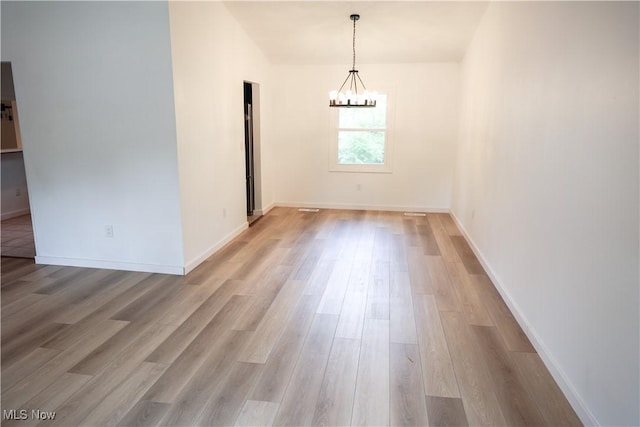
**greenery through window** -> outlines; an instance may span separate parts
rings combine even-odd
[[[385,148],[387,113],[387,95],[378,95],[376,108],[339,108],[338,127],[338,164],[384,165],[385,161]]]

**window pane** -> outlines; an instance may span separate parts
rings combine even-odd
[[[387,99],[386,95],[379,94],[376,99],[377,99],[376,108],[339,108],[339,128],[371,128],[384,129],[386,126],[386,103]]]
[[[339,131],[338,136],[338,164],[384,164],[384,149],[385,131]]]

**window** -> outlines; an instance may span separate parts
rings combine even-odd
[[[391,172],[390,163],[390,153],[388,139],[388,118],[387,95],[381,94],[377,96],[377,105],[373,108],[335,108],[333,131],[331,157],[332,155],[330,170],[335,171],[358,172]]]

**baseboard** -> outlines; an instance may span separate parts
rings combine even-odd
[[[400,206],[386,205],[370,205],[348,204],[337,204],[298,202],[276,202],[274,206],[283,207],[316,208],[325,209],[363,210],[385,211],[414,212],[439,213],[448,213],[450,208],[432,207]]]
[[[40,256],[35,256],[35,264],[41,264],[77,267],[94,268],[118,270],[144,272],[177,275],[184,275],[184,268],[181,266],[145,264],[96,260]]]
[[[199,256],[184,266],[157,265],[107,261],[69,258],[40,256],[35,257],[36,264],[41,264],[65,266],[108,269],[145,272],[178,275],[185,275],[187,274],[237,236],[248,227],[248,223],[243,223],[230,232],[217,243],[205,251]]]
[[[487,274],[490,278],[518,323],[531,342],[538,354],[576,413],[584,425],[599,426],[599,423],[557,362],[548,348],[527,319],[520,308],[490,265],[453,211],[449,212]]]
[[[31,213],[30,212],[30,208],[26,207],[28,208],[25,208],[13,211],[5,212],[0,215],[0,220],[5,220]]]
[[[262,209],[255,209],[254,212],[255,214],[260,215],[265,215],[271,210],[275,207],[275,203],[271,203],[266,207]]]
[[[199,256],[194,259],[185,265],[184,270],[185,275],[192,271],[199,265],[216,252],[248,228],[248,224],[244,222],[229,233],[225,236],[218,242],[206,250]]]

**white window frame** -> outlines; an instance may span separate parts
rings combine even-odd
[[[394,108],[393,101],[395,97],[391,90],[379,91],[387,95],[386,125],[385,134],[384,158],[383,164],[342,164],[338,162],[338,134],[340,130],[347,131],[382,131],[382,129],[374,129],[358,128],[354,129],[348,128],[339,128],[339,110],[345,107],[330,107],[330,127],[329,172],[345,172],[368,173],[392,173],[393,144],[392,129],[394,121]]]

